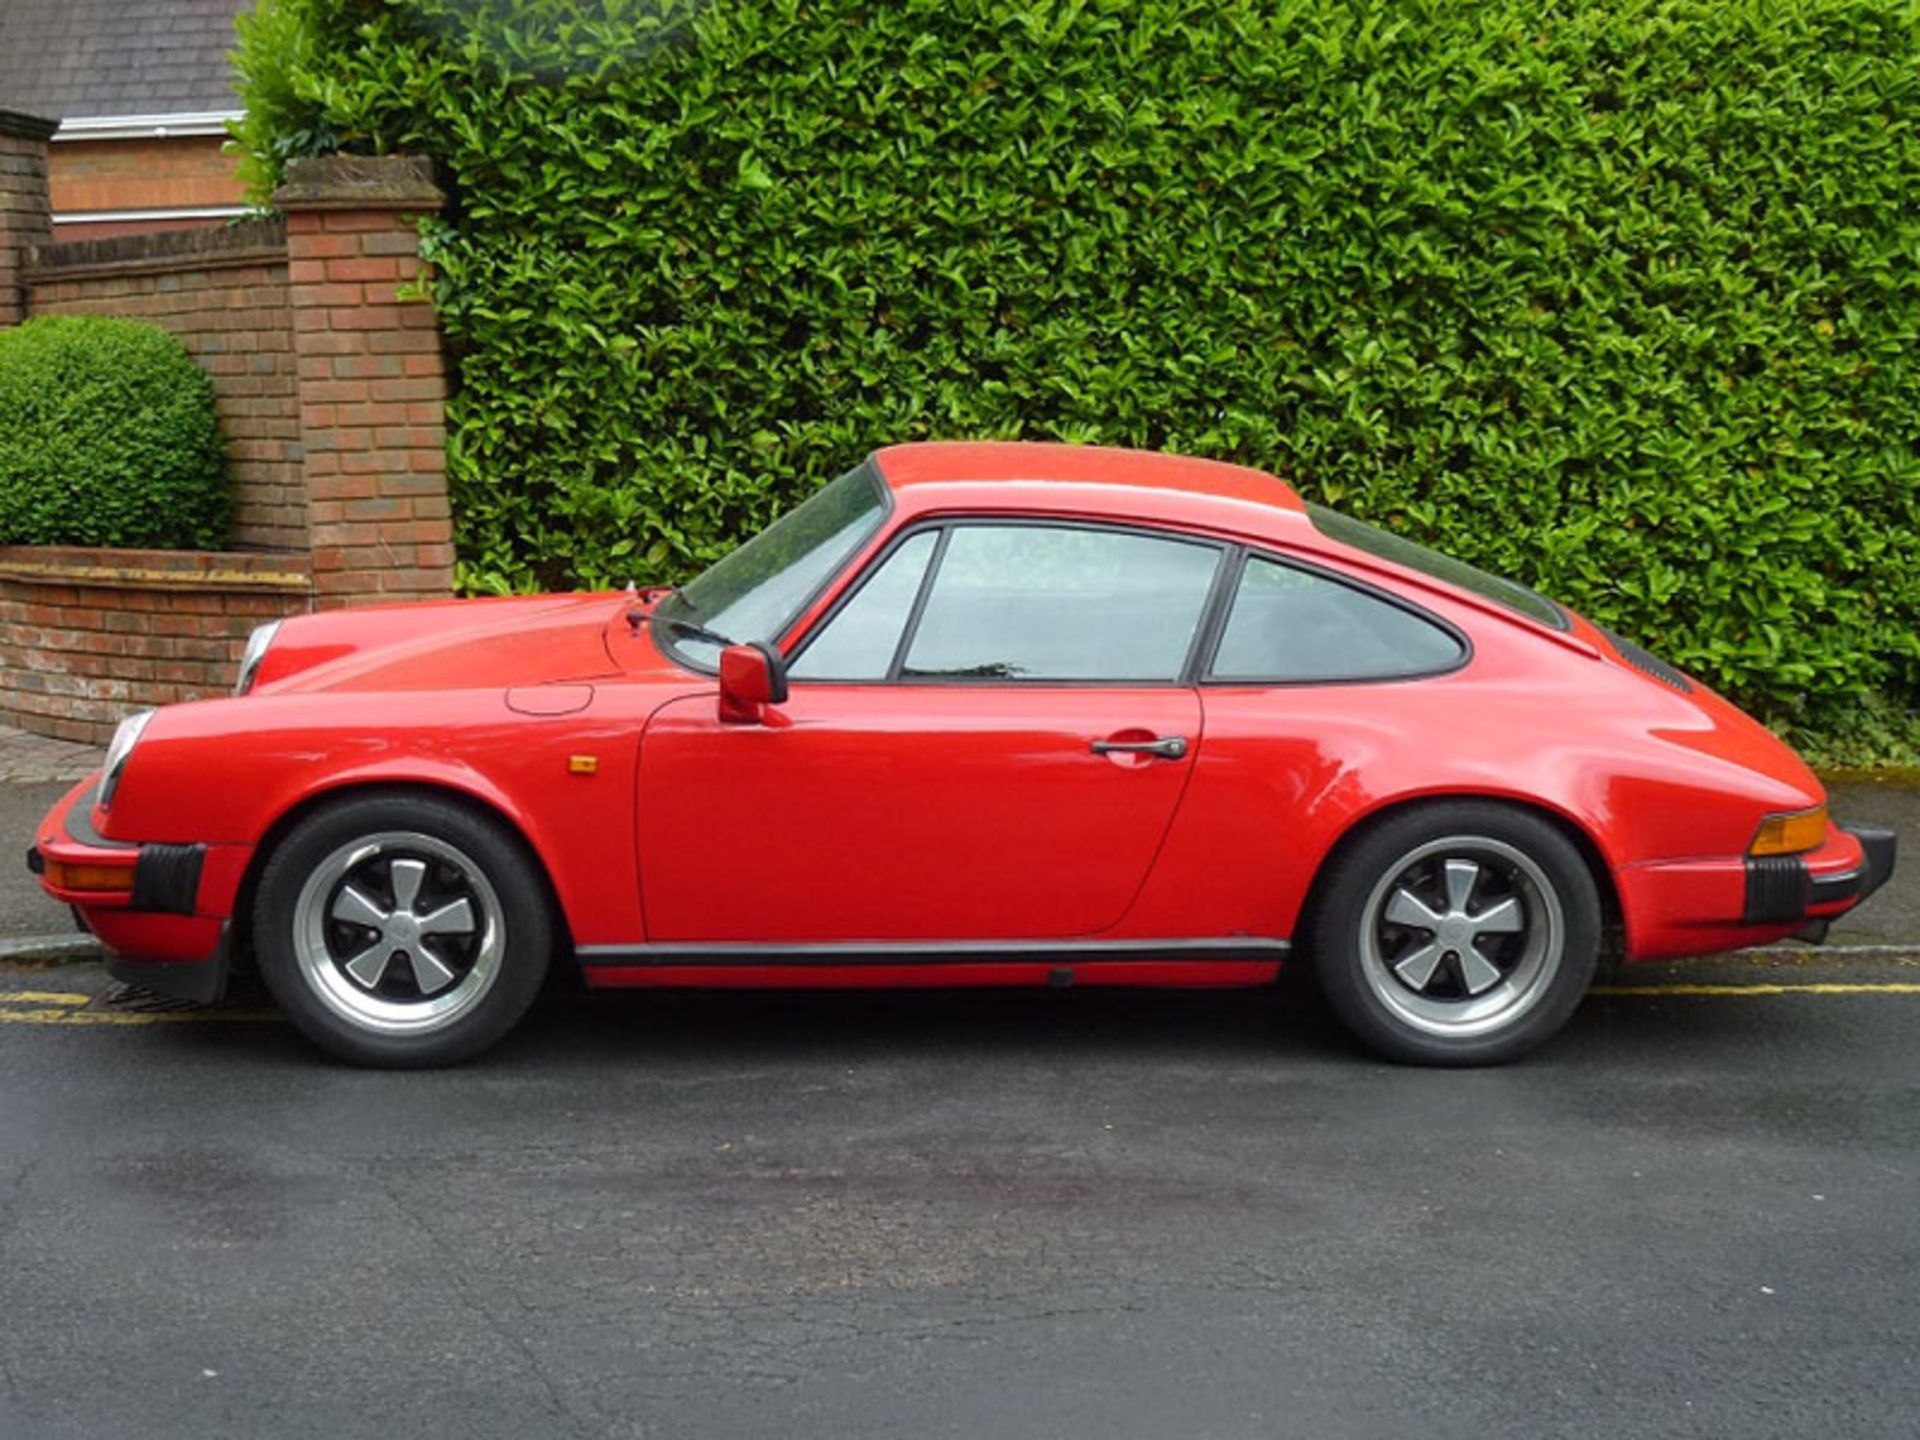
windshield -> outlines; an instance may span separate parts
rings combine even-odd
[[[1554,602],[1519,583],[1493,575],[1397,535],[1314,504],[1306,506],[1314,527],[1330,538],[1370,554],[1443,581],[1500,604],[1536,622],[1564,631],[1571,627],[1565,612]]]
[[[818,590],[880,525],[886,510],[886,491],[870,462],[839,477],[660,603],[655,615],[659,639],[685,661],[711,669],[724,643],[775,642]]]

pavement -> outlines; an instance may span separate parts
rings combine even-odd
[[[160,1005],[111,983],[97,965],[0,958],[0,1431],[7,1440],[359,1437],[835,1437],[1460,1437],[1464,1440],[1837,1435],[1911,1440],[1920,1408],[1920,1046],[1920,867],[1911,859],[1835,945],[1609,973],[1563,1035],[1523,1065],[1463,1073],[1392,1067],[1357,1053],[1306,987],[1265,994],[548,995],[517,1034],[479,1065],[420,1075],[354,1071],[320,1061],[255,994],[211,1010]],[[1920,793],[1846,786],[1835,812],[1920,833]],[[0,783],[0,832],[21,848],[58,782]],[[6,935],[65,923],[59,908],[0,883]]]

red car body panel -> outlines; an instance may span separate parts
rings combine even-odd
[[[1318,532],[1292,489],[1261,472],[1200,460],[1063,446],[943,444],[885,449],[874,458],[892,500],[886,519],[783,634],[788,655],[901,529],[946,516],[1050,516],[1180,532],[1289,556],[1393,592],[1469,637],[1472,653],[1458,670],[1421,679],[1332,684],[1100,686],[1003,683],[806,684],[757,725],[722,724],[713,677],[677,664],[619,594],[441,602],[306,615],[287,622],[246,697],[172,706],[157,715],[128,762],[110,811],[83,784],[49,813],[35,840],[46,862],[86,863],[158,843],[207,846],[192,916],[136,912],[130,894],[49,887],[115,951],[153,964],[203,960],[244,912],[250,880],[279,831],[311,805],[356,786],[444,788],[491,808],[516,829],[542,864],[593,984],[879,985],[1048,983],[1068,964],[1077,983],[1250,984],[1271,978],[1329,852],[1368,817],[1424,797],[1499,797],[1551,814],[1585,847],[1622,920],[1627,958],[1643,959],[1775,941],[1806,921],[1745,922],[1746,853],[1762,817],[1824,804],[1821,784],[1781,741],[1699,685],[1684,694],[1634,669],[1584,620],[1558,632],[1474,594],[1350,548]],[[1088,753],[1092,740],[1173,734],[1190,742],[1178,763]],[[1815,880],[1860,870],[1862,845],[1838,827],[1802,861]],[[783,946],[881,946],[846,963],[783,963]],[[745,949],[723,965],[701,963],[699,946]],[[1845,898],[1810,908],[1813,919],[1849,908]],[[967,950],[985,942],[1015,946],[1003,957]]]
[[[640,850],[650,941],[917,941],[1088,937],[1114,931],[1126,919],[1173,817],[1191,770],[1132,755],[1090,758],[1093,740],[1197,734],[1201,707],[1194,690],[1164,687],[1140,689],[944,687],[935,695],[916,686],[801,685],[780,712],[781,724],[742,729],[719,724],[709,696],[689,696],[656,710],[645,734],[641,774]],[[687,840],[704,832],[723,836],[725,864],[716,866],[713,845]]]

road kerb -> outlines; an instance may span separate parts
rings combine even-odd
[[[100,942],[91,935],[72,933],[32,936],[0,941],[0,964],[73,964],[99,960],[104,957]]]

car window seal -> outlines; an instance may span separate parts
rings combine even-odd
[[[929,560],[890,660],[885,678],[888,683],[899,683],[904,675],[906,658],[911,648],[945,557],[954,526],[943,523],[939,527],[934,550]],[[924,528],[913,533],[924,533]]]

